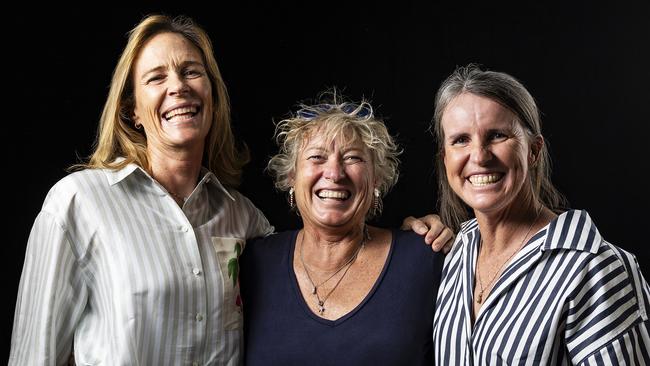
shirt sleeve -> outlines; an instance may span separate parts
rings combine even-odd
[[[263,213],[246,197],[240,193],[237,192],[237,199],[241,204],[241,209],[248,218],[248,226],[246,230],[246,239],[262,237],[272,234],[275,230],[275,229],[269,222]]]
[[[84,309],[87,299],[87,291],[77,260],[66,231],[54,216],[46,212],[41,212],[36,219],[28,240],[24,266],[20,282],[14,318],[9,365],[63,365],[67,363],[71,353],[74,331]]]
[[[588,265],[587,271],[570,304],[566,327],[566,342],[573,363],[579,365],[627,365],[650,364],[649,350],[650,346],[650,323],[647,313],[650,291],[647,283],[640,272],[634,256],[615,247],[609,246],[608,255],[599,255]]]

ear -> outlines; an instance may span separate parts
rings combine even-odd
[[[538,162],[541,152],[544,146],[544,139],[542,135],[536,135],[532,140],[530,146],[529,162],[530,166],[536,166]]]
[[[295,167],[288,175],[288,180],[289,184],[291,187],[295,186]]]

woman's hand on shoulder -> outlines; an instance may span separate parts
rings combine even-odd
[[[444,253],[448,253],[452,248],[454,241],[454,234],[451,229],[443,224],[439,216],[435,214],[430,214],[423,217],[417,218],[410,216],[404,219],[401,228],[403,230],[411,230],[420,235],[425,235],[425,242],[431,246],[432,250],[437,252],[442,250]]]

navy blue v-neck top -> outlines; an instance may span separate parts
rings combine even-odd
[[[289,231],[254,240],[248,243],[240,260],[241,269],[240,280],[244,314],[245,348],[245,365],[432,365],[432,326],[436,295],[445,256],[434,252],[425,244],[422,237],[410,231],[392,230],[393,237],[390,250],[384,267],[372,289],[363,301],[349,313],[333,321],[320,318],[309,309],[300,291],[292,264],[297,231]]]

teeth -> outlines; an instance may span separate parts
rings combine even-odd
[[[183,107],[174,109],[165,113],[163,117],[168,120],[176,116],[181,114],[185,114],[189,113],[194,114],[197,112],[197,108],[193,106],[189,106],[191,107]]]
[[[348,192],[344,191],[325,190],[321,190],[318,194],[318,197],[323,198],[348,199]]]
[[[469,178],[470,182],[474,185],[482,186],[494,183],[500,180],[502,175],[498,174],[488,174],[486,175],[474,175],[470,177]]]

